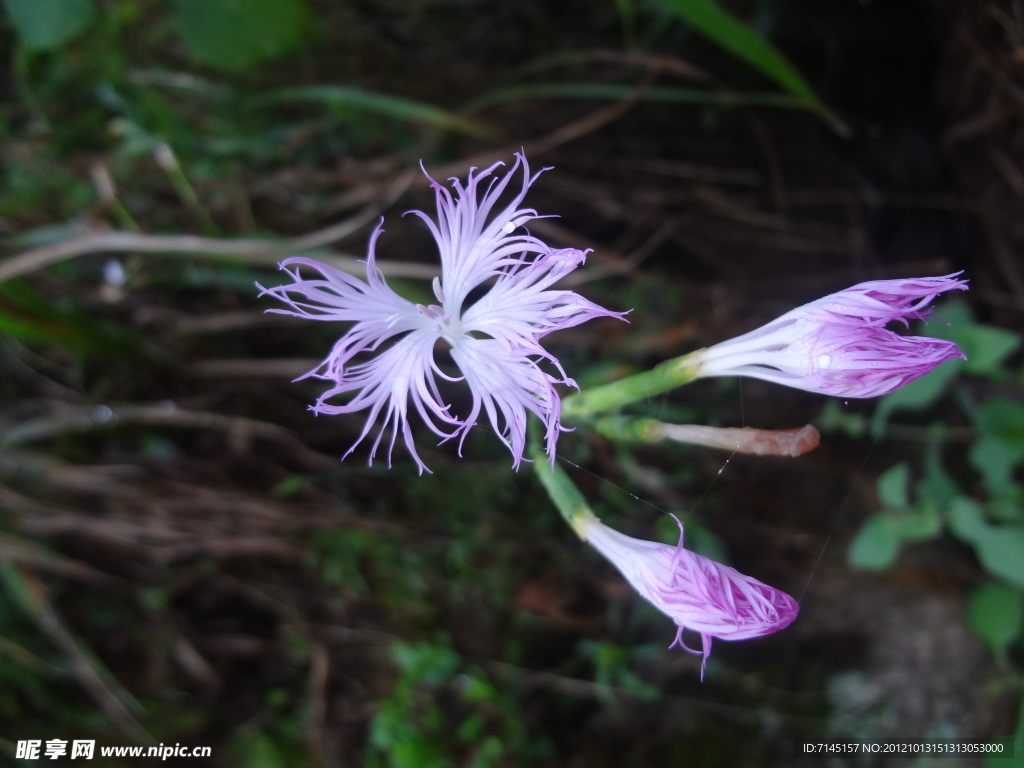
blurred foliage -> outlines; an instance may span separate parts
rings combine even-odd
[[[298,46],[310,21],[310,12],[302,0],[220,0],[213,2],[198,0],[172,0],[172,25],[179,30],[191,57],[197,64],[208,64],[223,70],[240,70],[286,53]],[[43,51],[56,50],[75,37],[87,31],[96,20],[97,14],[94,0],[3,0],[11,22],[21,41],[27,48]],[[136,16],[147,6],[143,3],[121,3],[120,13]],[[106,2],[103,12],[111,10]]]
[[[988,579],[972,589],[967,608],[969,625],[1008,669],[1011,665],[1010,648],[1024,649],[1024,462],[1024,367],[1020,366],[1021,335],[974,320],[967,305],[958,301],[941,307],[941,321],[933,321],[924,330],[927,335],[953,340],[963,349],[968,359],[955,361],[880,400],[872,420],[842,415],[838,406],[832,403],[823,418],[824,424],[857,435],[870,431],[877,436],[899,431],[898,416],[931,411],[944,400],[951,404],[941,419],[911,428],[926,445],[924,464],[918,480],[911,482],[916,472],[908,461],[895,464],[877,479],[878,512],[868,518],[849,547],[848,562],[852,567],[876,570],[892,568],[906,543],[932,541],[947,535],[970,547]],[[952,434],[962,420],[971,437],[966,446]],[[1018,732],[1018,741],[1024,740],[1024,731]],[[996,386],[999,394],[988,394]]]
[[[507,763],[511,757],[517,762],[551,759],[553,750],[542,729],[529,728],[517,701],[480,671],[466,665],[446,638],[436,643],[396,644],[393,649],[399,676],[390,695],[381,703],[370,732],[371,750],[367,765],[379,766],[443,768],[453,762],[482,768]]]
[[[96,14],[95,7],[90,0],[4,0],[5,7],[20,38],[27,47],[44,50],[54,50],[74,37],[94,21]]]
[[[949,392],[973,433],[971,443],[963,458],[976,475],[973,479],[949,472],[943,458],[949,438],[950,417],[919,428],[927,441],[928,449],[922,478],[910,488],[911,469],[907,463],[896,464],[880,476],[876,490],[883,510],[869,519],[850,549],[850,564],[860,567],[885,568],[893,564],[902,542],[932,539],[946,531],[973,547],[985,569],[1024,590],[1024,516],[1024,488],[1017,472],[1024,459],[1024,370],[1007,367],[1006,362],[1021,344],[1018,335],[973,321],[964,303],[952,303],[941,310],[947,324],[932,323],[925,332],[956,341],[968,356],[966,361],[956,361],[882,399],[870,426],[874,433],[884,435],[895,413],[925,410]],[[978,398],[967,385],[950,389],[957,375],[1002,385],[1002,395]],[[853,420],[842,425],[854,434],[868,427],[867,421]],[[838,410],[833,405],[831,419]]]

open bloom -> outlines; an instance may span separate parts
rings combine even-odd
[[[966,357],[953,342],[934,338],[900,335],[884,327],[893,320],[908,325],[909,319],[926,319],[932,310],[927,305],[940,294],[950,290],[965,290],[968,284],[955,274],[948,276],[870,281],[821,298],[787,313],[756,330],[694,354],[693,360],[699,367],[697,376],[749,376],[813,392],[843,397],[868,398],[886,394],[926,374],[947,360]]]
[[[678,645],[691,652],[703,654],[701,676],[710,653],[712,639],[740,640],[763,636],[785,628],[795,619],[800,608],[792,597],[736,570],[684,549],[682,524],[678,546],[671,546],[626,536],[604,525],[591,515],[578,520],[574,525],[579,535],[587,540],[618,569],[639,594],[674,621],[678,627],[676,638],[670,647]],[[681,637],[685,628],[700,633],[702,640],[701,652],[688,648]]]
[[[500,162],[484,170],[470,169],[466,184],[451,178],[454,193],[427,175],[436,195],[437,221],[416,210],[438,243],[441,274],[432,281],[437,304],[414,304],[389,288],[375,262],[375,245],[383,229],[379,224],[369,241],[365,281],[309,258],[295,257],[281,262],[294,283],[261,290],[289,306],[271,311],[312,319],[353,323],[320,366],[306,374],[332,383],[311,408],[317,414],[340,414],[369,411],[363,430],[345,457],[380,424],[369,455],[371,463],[388,431],[388,462],[399,434],[422,472],[427,469],[415,450],[409,419],[410,404],[427,428],[444,440],[459,436],[459,446],[482,412],[511,452],[516,468],[523,458],[527,412],[534,412],[545,425],[546,449],[552,460],[560,430],[560,401],[555,384],[575,386],[555,357],[539,345],[544,335],[602,316],[622,317],[568,290],[553,290],[550,286],[585,262],[586,252],[571,248],[553,249],[527,231],[525,225],[540,214],[520,205],[539,173],[531,176],[525,156],[517,153],[515,165],[501,178],[493,175]],[[466,383],[473,398],[464,416],[456,414],[440,393],[439,380]],[[521,165],[522,185],[503,208],[494,210]],[[437,353],[446,349],[458,371],[446,371]],[[340,395],[344,402],[327,402]]]

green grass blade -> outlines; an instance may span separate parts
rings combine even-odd
[[[746,62],[801,101],[830,125],[833,130],[842,135],[849,133],[848,127],[824,105],[804,78],[782,53],[748,26],[720,8],[714,0],[663,0],[664,7],[678,16],[698,32]]]
[[[466,111],[471,113],[503,103],[534,98],[619,100],[635,96],[643,101],[686,103],[732,108],[742,106],[763,106],[796,109],[810,109],[809,103],[794,96],[773,92],[754,92],[720,91],[696,88],[652,87],[638,91],[636,86],[612,83],[540,83],[504,88],[485,94],[467,106]]]
[[[355,87],[335,85],[320,85],[288,88],[272,91],[256,101],[257,105],[275,105],[285,103],[308,102],[317,103],[334,110],[360,110],[394,117],[411,122],[432,125],[447,130],[479,137],[493,137],[492,132],[480,123],[434,106],[403,97],[370,91]]]

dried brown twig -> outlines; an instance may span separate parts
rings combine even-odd
[[[287,240],[255,239],[224,239],[191,235],[153,235],[119,231],[89,231],[64,241],[31,249],[12,256],[0,264],[0,283],[39,270],[57,263],[89,254],[107,252],[173,253],[234,257],[258,265],[273,265],[283,258],[303,251],[320,249],[357,231],[376,218],[406,190],[414,177],[411,172],[399,175],[383,197],[353,216],[326,228]],[[395,276],[430,278],[437,271],[431,267],[412,263],[388,262],[380,265],[385,274]],[[318,258],[344,271],[359,272],[365,268],[359,258],[343,254],[317,253]]]

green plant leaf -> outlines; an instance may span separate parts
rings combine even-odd
[[[950,530],[957,536],[972,545],[981,564],[989,573],[1024,589],[1024,526],[1009,524],[992,525],[986,518],[980,505],[972,499],[965,497],[956,497],[950,503],[947,513]]]
[[[877,483],[878,494],[883,505],[892,508],[905,508],[909,506],[907,492],[909,476],[909,469],[907,463],[899,463],[890,468],[881,475]]]
[[[975,426],[979,433],[998,437],[1008,443],[1020,446],[1024,451],[1024,404],[1016,401],[998,397],[994,397],[985,401],[973,412],[972,417]]]
[[[967,304],[961,300],[953,300],[936,309],[933,321],[924,328],[923,335],[949,340],[961,347],[968,359],[962,363],[962,369],[971,374],[986,377],[1000,376],[1003,363],[1020,345],[1021,341],[1019,334],[998,327],[975,322]]]
[[[822,432],[840,432],[851,438],[858,439],[864,436],[867,431],[868,421],[862,414],[847,410],[838,399],[828,399],[825,404],[824,408],[814,422]]]
[[[990,398],[971,410],[971,417],[979,436],[969,451],[970,462],[981,475],[992,494],[996,496],[1012,496],[1019,487],[1013,477],[1014,468],[1024,459],[1024,404],[1004,398]]]
[[[96,15],[96,10],[91,0],[3,0],[10,22],[19,37],[27,46],[41,50],[52,50],[66,43],[91,24]]]
[[[963,301],[952,301],[937,310],[935,319],[921,330],[922,335],[954,341],[964,352],[968,359],[948,361],[927,375],[908,384],[880,399],[872,419],[872,434],[880,437],[891,414],[898,410],[922,410],[931,406],[943,395],[953,378],[962,372],[997,380],[1005,378],[1003,363],[1020,345],[1020,336],[1004,329],[974,322],[969,309]]]
[[[942,516],[935,505],[918,503],[916,507],[896,516],[899,527],[901,538],[908,540],[921,540],[936,536],[942,530]]]
[[[995,655],[1001,658],[1005,656],[1008,646],[1019,637],[1024,626],[1024,592],[1003,584],[992,582],[979,586],[970,596],[967,609],[968,622],[977,635],[989,645]]]
[[[4,4],[11,22],[21,40],[29,47],[42,50],[56,49],[84,30],[94,20],[96,13],[92,0],[4,0]]]
[[[942,462],[942,448],[944,444],[942,436],[944,425],[934,423],[931,429],[931,438],[928,443],[924,475],[921,480],[916,483],[914,491],[917,503],[930,505],[939,508],[944,508],[949,500],[959,494],[959,487],[955,481],[946,471]]]
[[[874,437],[880,437],[891,414],[898,410],[907,410],[916,411],[926,409],[932,405],[943,395],[951,381],[963,367],[963,361],[953,359],[941,365],[924,376],[905,385],[880,399],[872,417],[871,431]]]
[[[986,506],[986,511],[990,520],[994,523],[1024,523],[1024,487],[1018,484],[1014,489],[1015,493],[1010,495],[991,499]]]
[[[902,537],[897,523],[892,516],[884,514],[876,514],[869,517],[855,537],[847,554],[847,562],[851,567],[868,570],[881,570],[892,565],[898,553]]]
[[[964,366],[966,372],[976,375],[990,377],[998,375],[1001,371],[1001,367],[1006,358],[1018,348],[1021,340],[1019,335],[1002,328],[979,324],[973,324],[964,329],[963,338],[958,342],[967,356]]]
[[[969,459],[972,466],[981,474],[988,489],[995,496],[1010,496],[1018,490],[1018,486],[1013,477],[1013,470],[1024,456],[1024,444],[1010,442],[996,436],[984,435],[976,440],[969,450]]]
[[[943,304],[924,327],[921,335],[953,341],[959,344],[963,343],[968,332],[964,330],[975,325],[973,314],[968,304],[960,299],[953,299]]]
[[[1024,590],[1024,527],[1009,525],[989,526],[983,535],[979,536],[972,542],[978,557],[985,569],[990,573],[1005,580]]]
[[[224,70],[236,71],[280,55],[297,46],[309,21],[309,13],[302,0],[173,0],[178,13],[178,24],[188,51],[196,61]]]
[[[869,517],[851,544],[847,559],[850,566],[871,570],[878,570],[891,566],[902,542],[926,539],[938,535],[942,526],[942,518],[937,508],[929,503],[912,508],[905,508],[880,513]],[[902,480],[903,484],[899,491],[905,493],[906,472],[890,470],[889,474],[894,480]],[[898,469],[903,465],[898,465],[893,469]]]
[[[825,120],[838,133],[845,135],[850,130],[819,99],[812,88],[785,56],[748,26],[720,8],[714,0],[662,0],[664,6],[700,33],[752,66],[803,102],[806,106]]]
[[[989,526],[985,519],[984,512],[978,503],[969,497],[957,496],[951,500],[947,509],[947,517],[950,530],[959,538],[969,543],[973,543],[984,536]]]

